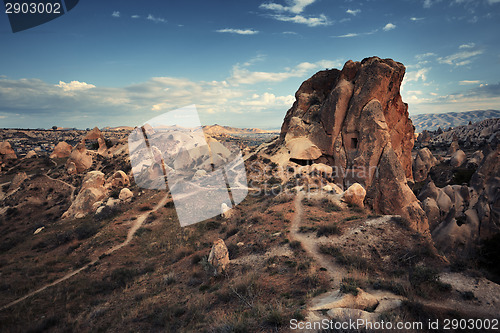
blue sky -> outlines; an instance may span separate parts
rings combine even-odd
[[[115,1],[81,0],[77,7],[60,18],[26,31],[12,33],[5,13],[0,13],[0,127],[49,127],[53,125],[83,128],[97,126],[137,125],[164,112],[196,103],[203,124],[218,124],[243,127],[279,128],[287,109],[293,104],[295,92],[303,81],[319,70],[327,68],[341,68],[348,59],[359,61],[373,55],[402,62],[408,68],[402,90],[403,100],[409,104],[410,114],[476,110],[500,108],[500,0],[410,0],[388,1],[383,0],[349,1],[317,0],[202,1],[129,0]]]

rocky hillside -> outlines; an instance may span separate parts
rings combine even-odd
[[[486,144],[495,145],[500,142],[500,118],[488,119],[468,125],[459,126],[445,132],[439,134],[431,138],[429,142],[432,145],[448,145],[454,141],[458,141],[462,146],[467,147],[478,146]]]
[[[477,111],[443,113],[437,114],[419,114],[411,116],[416,132],[420,134],[423,130],[434,131],[439,129],[446,130],[451,127],[455,127],[469,124],[469,122],[474,123],[485,119],[496,118],[500,118],[500,110],[475,110]]]

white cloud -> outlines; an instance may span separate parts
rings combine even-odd
[[[425,19],[423,18],[411,17],[410,20],[413,21],[419,21]]]
[[[277,20],[287,22],[291,22],[295,23],[304,24],[310,27],[323,26],[330,25],[331,23],[328,19],[324,14],[322,14],[316,17],[305,17],[301,15],[290,16],[280,15],[272,15],[271,17],[275,18]]]
[[[488,2],[491,6],[493,4],[500,3],[500,0],[488,0]]]
[[[421,60],[428,57],[435,56],[436,54],[431,52],[427,52],[427,53],[415,55],[415,58],[419,60]]]
[[[444,57],[440,57],[437,59],[439,63],[444,64],[459,66],[463,66],[471,63],[471,62],[470,58],[474,57],[483,53],[483,51],[479,50],[475,50],[477,51],[464,51],[460,52]]]
[[[156,17],[151,14],[149,14],[146,19],[152,21],[156,23],[165,23],[166,21],[165,19],[160,17]]]
[[[475,43],[470,42],[472,43],[463,44],[459,46],[459,49],[466,49],[473,48],[475,47]]]
[[[476,85],[480,84],[480,81],[478,80],[463,80],[458,83],[461,85]]]
[[[379,30],[377,29],[376,29],[369,32],[357,33],[349,33],[342,35],[337,36],[333,36],[331,37],[338,38],[349,38],[361,36],[367,35],[371,35],[377,32]]]
[[[301,14],[307,6],[314,3],[317,0],[289,0],[286,6],[272,2],[268,3],[264,3],[259,6],[259,8],[273,11],[277,13],[269,16],[275,19],[284,22],[291,22],[300,24],[304,24],[311,27],[322,26],[330,25],[331,23],[325,15],[321,14],[317,16],[308,16],[298,15]],[[287,15],[284,13],[290,13],[296,15]]]
[[[298,33],[291,31],[285,31],[281,34],[290,35],[298,35]]]
[[[336,36],[334,37],[341,38],[350,38],[359,36],[359,34],[357,33],[347,33],[347,34]]]
[[[391,23],[387,23],[383,28],[384,31],[388,31],[392,30],[396,28],[396,25],[395,25]]]
[[[282,121],[284,113],[293,102],[293,95],[280,95],[267,89],[260,82],[281,82],[289,78],[296,78],[301,81],[321,69],[341,66],[341,61],[322,60],[314,62],[303,62],[276,72],[252,71],[249,67],[255,65],[264,57],[260,55],[242,65],[235,65],[232,71],[225,80],[213,81],[197,81],[174,77],[154,77],[139,83],[122,87],[100,87],[89,83],[77,81],[66,82],[62,81],[57,84],[48,83],[38,79],[27,79],[13,80],[6,78],[0,78],[0,115],[8,117],[2,121],[3,126],[51,126],[57,121],[57,125],[86,127],[112,125],[135,125],[156,115],[160,112],[174,109],[195,103],[205,124],[233,122],[235,126],[247,126],[251,123],[259,124],[256,112],[260,113],[266,120],[261,120],[259,126],[278,127]],[[14,114],[22,114],[22,117],[13,117]],[[236,113],[239,117],[229,116]]]
[[[253,35],[258,33],[260,32],[252,29],[242,29],[224,28],[226,29],[222,29],[216,30],[216,32],[223,33],[230,33],[244,35]]]
[[[361,10],[359,9],[353,10],[349,9],[345,12],[351,15],[355,16],[361,12]]]
[[[78,91],[90,89],[97,87],[95,85],[86,83],[87,82],[72,81],[68,83],[62,82],[64,81],[59,81],[59,84],[55,86],[62,88],[64,92],[65,91]]]
[[[411,71],[407,72],[404,78],[403,85],[406,84],[410,82],[416,82],[420,81],[425,82],[427,79],[427,74],[430,70],[432,68],[422,68],[417,71]]]
[[[140,16],[138,15],[132,15],[131,18],[136,19],[140,18]]]
[[[251,71],[247,68],[246,64],[233,66],[232,76],[227,80],[234,85],[247,84],[254,84],[262,82],[281,82],[293,77],[302,77],[315,70],[326,68],[339,67],[342,63],[338,61],[321,60],[314,63],[307,62],[303,62],[292,68],[287,68],[282,72],[271,72]]]
[[[254,94],[252,98],[240,102],[240,105],[244,106],[265,107],[269,107],[273,105],[276,106],[286,106],[290,107],[295,100],[294,96],[290,95],[284,96],[276,96],[271,93],[266,92],[262,95]]]
[[[311,4],[312,4],[317,0],[291,0],[293,1],[288,1],[289,5],[287,6],[283,6],[283,5],[271,2],[269,3],[264,3],[259,6],[259,8],[276,11],[279,12],[289,12],[294,14],[298,14],[302,13],[305,8],[306,7]]]
[[[112,13],[112,17],[119,18],[120,16],[120,12],[119,11],[115,11]]]

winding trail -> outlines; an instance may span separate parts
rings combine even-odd
[[[127,237],[125,241],[113,247],[105,252],[106,255],[109,255],[118,250],[128,245],[132,241],[133,237],[138,229],[142,226],[144,222],[151,213],[156,211],[162,207],[166,204],[170,197],[168,192],[158,203],[152,210],[141,214],[135,221],[132,226],[127,233]],[[49,288],[69,279],[74,276],[78,274],[89,267],[93,265],[100,260],[99,257],[97,257],[83,267],[79,268],[68,273],[62,277],[35,290],[29,293],[24,296],[13,301],[1,307],[0,306],[0,311],[7,309]]]
[[[313,258],[320,266],[325,268],[333,281],[331,286],[335,289],[339,288],[343,277],[347,276],[347,273],[344,268],[338,265],[330,258],[328,258],[320,252],[318,245],[323,244],[314,236],[298,232],[300,229],[300,224],[303,218],[304,212],[302,201],[304,197],[304,193],[300,190],[295,197],[294,202],[295,214],[292,220],[290,231],[290,235],[292,239],[300,242],[303,248],[309,256]]]

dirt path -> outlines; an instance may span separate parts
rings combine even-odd
[[[117,245],[105,252],[107,256],[127,245],[131,242],[135,233],[142,225],[149,215],[151,213],[156,211],[165,205],[171,196],[167,193],[160,201],[151,211],[143,213],[135,220],[131,228],[129,229],[126,240],[124,242]],[[65,275],[64,276],[33,291],[20,298],[13,301],[1,307],[0,311],[7,309],[14,305],[23,301],[49,288],[69,279],[99,261],[99,258],[94,258],[91,262],[80,268],[70,272]]]
[[[316,237],[309,234],[301,233],[299,231],[304,212],[302,202],[304,195],[300,190],[295,197],[294,203],[295,213],[291,224],[290,235],[292,239],[300,242],[303,248],[309,256],[313,258],[320,266],[325,268],[333,281],[332,286],[335,289],[339,289],[342,278],[346,276],[346,273],[344,269],[336,264],[331,258],[328,258],[319,251],[318,245],[321,244]]]

